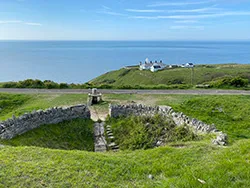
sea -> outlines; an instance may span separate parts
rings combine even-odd
[[[196,64],[222,64],[229,63],[250,64],[250,41],[174,41],[0,41],[0,82],[24,80],[28,78],[46,80],[52,80],[57,82],[76,83],[84,83],[91,80],[96,77],[107,72],[131,65],[138,65],[140,61],[144,62],[146,58],[152,61],[158,61],[162,60],[165,64],[181,64],[189,62]]]

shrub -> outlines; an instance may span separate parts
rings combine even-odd
[[[128,69],[123,69],[123,71],[117,76],[121,77],[125,76],[127,74],[132,70]]]
[[[65,89],[69,88],[69,85],[66,83],[60,83],[59,86],[60,89]]]
[[[246,79],[244,79],[240,77],[226,77],[222,78],[215,80],[211,82],[210,83],[211,87],[219,88],[228,87],[246,87],[248,84],[248,80]]]
[[[104,89],[112,89],[114,87],[112,85],[104,84],[98,86],[95,88]]]
[[[102,83],[109,84],[113,84],[111,83],[117,82],[113,79],[105,79],[105,81],[104,79]]]
[[[184,79],[182,78],[178,78],[180,79],[176,79],[169,81],[169,84],[183,84],[184,83]]]
[[[20,88],[44,88],[44,84],[41,80],[35,79],[37,80],[29,79],[25,79],[27,80],[20,81],[17,83],[17,87]]]
[[[45,88],[50,89],[54,89],[59,88],[59,84],[54,82],[50,80],[45,80],[44,82]]]
[[[15,82],[8,82],[6,83],[5,83],[1,86],[4,88],[17,88],[17,83]]]
[[[246,79],[244,79],[240,77],[235,77],[237,78],[232,78],[230,84],[231,86],[238,87],[244,87],[248,85],[248,80]]]

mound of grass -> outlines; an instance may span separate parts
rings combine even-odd
[[[111,125],[113,133],[115,138],[115,142],[119,145],[120,149],[124,150],[128,149],[130,150],[143,149],[147,149],[156,147],[158,141],[162,145],[171,142],[183,141],[198,140],[200,137],[192,132],[188,127],[184,125],[179,127],[178,128],[171,119],[167,119],[159,115],[155,115],[154,117],[131,117],[115,119],[111,118],[107,121],[107,124]]]
[[[49,148],[55,149],[74,150],[79,150],[94,151],[93,128],[93,121],[89,120],[78,119],[71,121],[66,121],[58,124],[44,125],[16,137],[10,140],[0,140],[0,144],[8,145],[13,146],[33,146]]]

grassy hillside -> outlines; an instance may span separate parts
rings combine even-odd
[[[167,85],[184,84],[188,85],[193,83],[194,85],[198,84],[202,84],[216,79],[221,78],[228,76],[233,77],[241,77],[250,80],[250,65],[224,64],[226,65],[199,65],[194,68],[193,82],[191,78],[192,73],[192,69],[182,68],[169,69],[160,71],[153,73],[149,71],[141,71],[137,69],[122,69],[115,71],[109,72],[98,77],[90,81],[91,84],[96,85],[108,85],[116,87],[129,86],[148,86]]]
[[[13,146],[33,146],[49,148],[55,149],[74,150],[79,150],[94,151],[93,125],[93,121],[87,120],[77,119],[79,120],[67,121],[58,124],[44,125],[16,137],[10,140],[0,140],[0,144],[8,145]]]
[[[99,111],[106,111],[109,102],[116,103],[126,103],[132,101],[149,105],[170,105],[177,111],[182,111],[188,115],[202,120],[208,123],[215,123],[216,127],[229,135],[230,146],[224,147],[217,147],[211,144],[211,138],[206,138],[202,140],[185,142],[179,141],[156,149],[100,153],[96,153],[77,150],[82,148],[74,147],[65,147],[65,142],[70,142],[85,146],[84,140],[78,142],[81,136],[79,122],[73,125],[66,122],[50,129],[43,128],[29,132],[6,143],[0,142],[0,187],[243,187],[250,187],[250,117],[250,96],[210,96],[188,95],[119,95],[104,95],[105,103],[95,108]],[[9,118],[13,112],[18,114],[34,109],[80,103],[87,98],[83,94],[69,94],[19,95],[1,94],[0,101],[5,101],[0,113],[1,119]],[[72,127],[78,134],[70,133],[67,139],[67,132]],[[58,131],[60,125],[65,128],[65,132]],[[48,138],[39,138],[39,134],[48,135]],[[70,151],[61,149],[76,149]],[[150,173],[154,178],[149,178]],[[44,146],[41,142],[45,142]]]

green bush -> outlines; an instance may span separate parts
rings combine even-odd
[[[104,79],[102,83],[109,84],[113,84],[111,83],[117,82],[113,79],[105,79],[105,81]]]
[[[37,80],[27,79],[23,81],[19,81],[17,84],[17,87],[20,88],[44,88],[44,84],[41,80],[35,79]]]
[[[3,84],[2,87],[5,88],[17,88],[17,83],[15,82],[7,82]]]
[[[104,84],[97,86],[97,88],[102,89],[112,89],[113,88],[112,85]]]
[[[129,69],[123,69],[123,71],[117,76],[122,77],[128,74],[131,70]]]
[[[210,83],[211,87],[218,88],[236,87],[246,87],[248,84],[248,79],[246,79],[239,77],[225,77],[223,78],[222,78],[215,80],[211,82]]]
[[[50,80],[45,80],[44,82],[45,88],[50,89],[55,89],[59,88],[59,84],[54,82]]]
[[[60,89],[65,89],[69,88],[69,85],[66,83],[60,83],[59,86]]]

